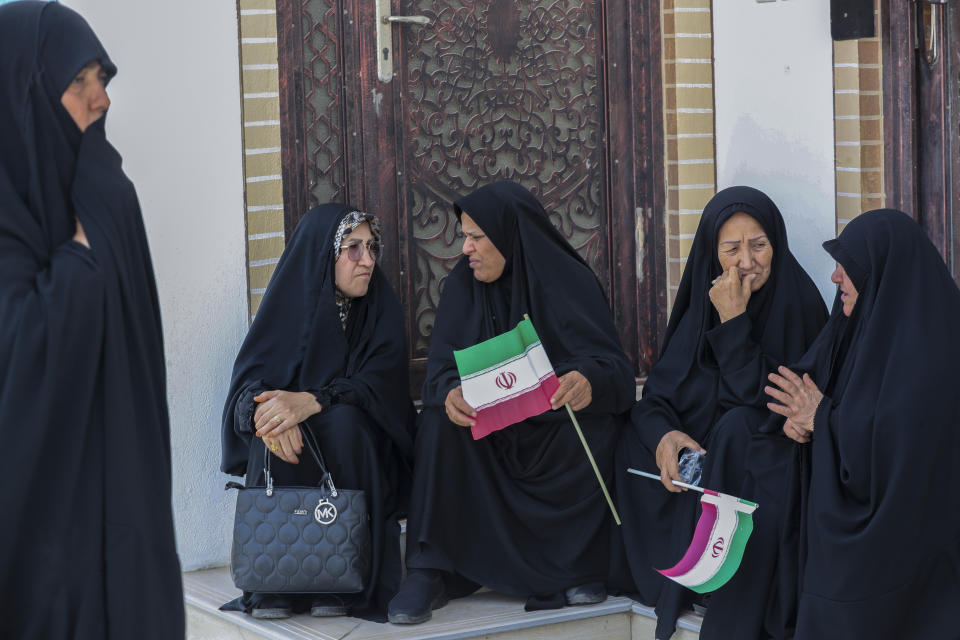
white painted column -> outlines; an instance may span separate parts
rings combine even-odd
[[[784,0],[760,3],[750,0],[725,0],[713,3],[714,30],[717,172],[717,189],[739,184],[760,188],[774,200],[785,218],[791,250],[819,287],[829,305],[836,290],[829,280],[834,264],[820,245],[824,240],[835,237],[834,106],[829,0]]]
[[[219,473],[221,412],[234,358],[247,328],[245,244],[237,17],[236,3],[175,0],[148,3],[125,0],[68,0],[64,2],[85,16],[120,70],[108,89],[112,102],[107,121],[108,137],[124,157],[124,168],[138,189],[157,277],[164,328],[173,457],[173,494],[179,553],[185,570],[228,562],[235,493],[223,491],[225,476]]]

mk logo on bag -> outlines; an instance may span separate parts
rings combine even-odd
[[[323,525],[330,525],[336,520],[338,513],[336,507],[325,498],[321,498],[314,512],[314,517],[317,522]]]

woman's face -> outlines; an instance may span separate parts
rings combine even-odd
[[[347,297],[354,298],[362,297],[367,293],[376,261],[376,254],[371,252],[374,242],[372,231],[368,222],[363,222],[349,234],[345,234],[341,242],[341,253],[335,264],[335,282],[338,289]],[[359,259],[355,261],[351,259],[350,254],[359,252]],[[352,249],[352,245],[361,245]]]
[[[719,230],[717,251],[720,264],[724,272],[735,266],[739,269],[740,280],[750,274],[756,274],[750,287],[752,292],[759,290],[769,278],[773,256],[773,248],[763,228],[755,218],[743,212],[737,212],[725,221]]]
[[[85,66],[72,81],[61,97],[61,102],[82,133],[88,126],[104,115],[110,105],[110,100],[106,91],[108,76],[99,62],[95,61]]]
[[[854,309],[858,296],[858,292],[841,264],[838,263],[831,277],[831,281],[837,284],[841,293],[842,309],[845,316],[849,317]]]
[[[473,272],[475,279],[482,282],[492,282],[497,280],[503,273],[506,261],[504,257],[489,238],[466,212],[461,212],[461,228],[465,237],[463,246],[462,253],[469,257],[469,265]]]

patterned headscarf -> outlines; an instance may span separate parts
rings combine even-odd
[[[344,216],[339,225],[334,238],[334,262],[340,259],[343,237],[351,233],[364,222],[369,222],[373,239],[379,243],[381,235],[379,220],[371,214],[359,211],[351,211]],[[335,298],[342,327],[345,331],[352,299],[346,296],[335,285]]]

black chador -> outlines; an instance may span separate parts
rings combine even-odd
[[[846,318],[839,290],[827,328],[795,370],[809,373],[824,395],[815,415],[811,444],[796,444],[800,491],[787,513],[799,536],[801,591],[796,631],[797,640],[840,637],[887,638],[958,638],[956,603],[960,602],[960,520],[955,489],[960,483],[960,396],[956,388],[956,368],[960,358],[960,292],[934,246],[916,223],[900,211],[880,210],[862,214],[846,226],[838,238],[823,245],[844,269],[858,293],[851,315]]]
[[[386,603],[399,586],[401,572],[398,517],[404,505],[412,447],[412,404],[409,397],[407,352],[402,307],[378,265],[374,269],[366,294],[348,301],[336,293],[335,254],[347,215],[371,218],[344,204],[325,204],[306,213],[290,238],[235,362],[231,384],[223,415],[221,471],[235,475],[245,475],[248,486],[263,484],[263,440],[254,436],[255,397],[267,389],[314,393],[323,409],[300,425],[312,431],[338,488],[366,490],[373,543],[373,573],[367,593],[349,602],[351,613],[367,616],[381,615]],[[322,473],[305,451],[295,466],[274,457],[272,465],[276,485],[316,486]],[[248,610],[257,608],[256,599],[248,598],[241,604]],[[307,598],[292,607],[310,607]]]
[[[623,423],[619,416],[632,404],[636,389],[631,364],[623,351],[602,288],[592,271],[551,223],[541,205],[525,188],[511,182],[499,182],[480,189],[454,203],[457,214],[469,214],[507,261],[501,276],[491,283],[475,279],[464,256],[444,282],[431,343],[416,442],[415,471],[408,525],[407,568],[442,570],[450,585],[460,580],[508,594],[552,598],[571,587],[606,579],[611,516],[602,492],[565,409],[550,411],[474,441],[469,430],[450,422],[443,408],[449,390],[461,385],[452,350],[469,347],[514,327],[528,313],[558,375],[579,370],[592,386],[592,401],[578,416],[604,478],[611,482],[613,450]]]
[[[680,559],[691,540],[699,508],[698,493],[669,494],[661,484],[626,473],[628,466],[658,473],[655,454],[662,437],[671,430],[681,430],[706,449],[703,485],[762,503],[754,516],[755,527],[776,526],[765,522],[764,499],[753,486],[744,486],[746,468],[767,463],[763,458],[746,458],[745,452],[750,436],[770,415],[763,390],[769,370],[804,353],[826,321],[826,309],[817,288],[789,250],[784,222],[775,204],[764,193],[749,187],[730,187],[718,193],[705,208],[684,270],[666,332],[661,356],[648,377],[641,400],[632,408],[632,428],[626,429],[617,454],[618,500],[623,521],[623,542],[633,587],[642,601],[655,606],[658,617],[657,638],[671,636],[678,617],[697,595],[653,571],[672,567]],[[718,235],[723,224],[740,211],[759,222],[774,252],[767,281],[749,297],[746,311],[722,323],[708,294],[714,280],[722,271],[718,257]],[[740,613],[761,626],[773,605],[766,590]],[[743,565],[748,565],[750,554],[764,557],[753,570],[767,577],[776,571],[775,560],[748,545]]]
[[[0,494],[0,638],[167,639],[184,637],[184,607],[172,515],[169,429],[160,313],[146,236],[135,189],[122,170],[120,156],[104,137],[104,116],[82,131],[60,100],[75,78],[90,62],[98,61],[109,79],[117,70],[86,21],[73,11],[57,3],[17,2],[0,7],[0,378],[0,431],[5,452],[4,489]],[[82,223],[90,248],[74,240],[77,218]]]

